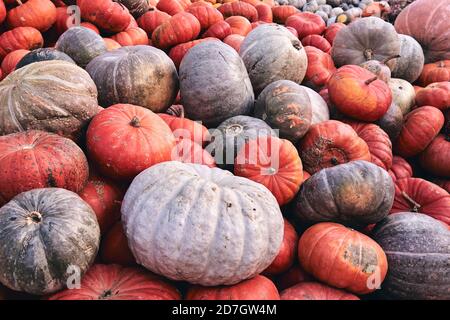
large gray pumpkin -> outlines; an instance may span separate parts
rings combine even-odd
[[[269,266],[278,253],[283,239],[283,218],[276,200],[269,190],[260,184],[244,178],[233,176],[230,172],[195,164],[186,164],[179,162],[164,162],[148,168],[136,177],[128,189],[122,204],[122,219],[129,246],[137,262],[152,271],[174,280],[180,280],[207,286],[222,285],[230,285],[255,276]]]
[[[329,109],[327,103],[322,97],[322,96],[312,89],[305,86],[301,86],[307,93],[309,97],[311,103],[312,111],[312,118],[311,125],[313,125],[326,121],[330,120],[330,114]]]
[[[97,35],[93,30],[83,27],[72,27],[63,33],[59,38],[55,46],[57,50],[65,53],[73,59],[79,66],[84,68],[93,59],[107,51],[105,43],[101,36]]]
[[[267,86],[271,83],[278,80],[290,80],[296,83],[300,84],[303,80],[305,76],[308,62],[306,52],[298,39],[283,26],[272,24],[263,24],[250,32],[241,44],[239,53],[243,60],[248,72],[254,91],[258,94]]]
[[[208,126],[214,126],[231,117],[239,115],[245,115],[250,113],[253,107],[254,101],[254,95],[251,83],[242,60],[233,48],[219,41],[207,41],[197,45],[188,51],[182,61],[179,69],[180,77],[180,93],[182,101],[187,117],[194,120],[199,120]]]
[[[11,289],[38,295],[48,294],[65,288],[71,275],[75,277],[71,280],[76,280],[77,275],[82,276],[92,264],[97,254],[100,238],[100,229],[95,215],[91,207],[76,194],[68,190],[56,188],[47,188],[45,189],[35,189],[20,194],[0,209],[0,274],[0,282]]]
[[[132,104],[144,107],[156,112],[161,112],[166,110],[174,101],[178,91],[178,77],[176,69],[171,59],[162,51],[154,47],[141,45],[137,46],[130,46],[111,51],[99,56],[91,61],[86,69],[94,80],[99,92],[99,102],[104,108],[119,103]]]
[[[382,247],[386,254],[389,266],[387,276],[382,286],[382,292],[392,299],[411,299],[450,300],[450,231],[445,224],[428,216],[423,214],[407,212],[408,213],[398,213],[390,215],[375,227],[371,236]]]
[[[333,43],[332,54],[333,59],[337,67],[345,65],[359,65],[367,61],[372,60],[384,61],[388,58],[399,55],[400,51],[400,39],[394,27],[390,24],[377,17],[368,17],[356,20],[349,25],[338,32]],[[395,64],[395,59],[387,64],[392,68]]]
[[[425,58],[424,55],[423,50],[419,43],[413,38],[407,35],[399,34],[400,42],[400,57],[396,59],[395,64],[391,74],[395,78],[400,78],[406,80],[411,83],[415,82],[419,77],[422,72],[424,65]]]
[[[386,113],[378,120],[376,124],[377,124],[388,134],[391,141],[395,141],[402,129],[403,125],[404,117],[401,108],[397,104],[393,102]]]
[[[65,61],[54,60],[34,63],[21,68],[12,73],[0,83],[0,135],[4,135],[31,129],[41,130],[56,133],[74,140],[80,139],[91,118],[98,113],[97,88],[87,72],[76,65]]]
[[[364,161],[353,161],[344,164],[322,170],[310,177],[303,185],[297,197],[295,214],[297,218],[306,223],[335,222],[354,227],[363,227],[381,220],[387,216],[393,204],[395,191],[393,182],[387,171],[371,163]]]

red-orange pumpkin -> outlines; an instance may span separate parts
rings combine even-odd
[[[80,26],[83,27],[90,29],[96,33],[96,34],[100,34],[100,32],[98,28],[93,24],[89,22],[82,22],[81,21]]]
[[[389,173],[395,183],[397,179],[409,178],[413,176],[413,171],[411,165],[405,160],[401,157],[397,156],[393,156],[393,160],[392,165],[389,171]]]
[[[105,31],[115,33],[123,31],[130,25],[131,20],[131,16],[125,6],[122,5],[118,2],[111,0],[98,0],[94,1],[90,0],[77,0],[77,4],[80,10],[82,19],[83,19],[94,24]]]
[[[234,1],[236,2],[225,3],[221,5],[218,9],[222,14],[225,18],[227,18],[233,16],[241,16],[247,18],[249,21],[254,22],[258,21],[258,13],[255,7],[247,3],[240,1]]]
[[[320,16],[310,12],[301,12],[293,15],[288,18],[285,23],[286,26],[292,27],[298,31],[299,39],[303,39],[305,37],[309,35],[315,34],[320,35],[325,31],[326,27],[324,20]]]
[[[296,285],[287,289],[280,293],[281,300],[360,300],[358,297],[343,290],[338,289],[316,282],[304,282]]]
[[[327,27],[327,28],[324,33],[324,36],[327,41],[332,45],[337,34],[340,30],[346,27],[346,25],[342,23],[335,23]]]
[[[87,147],[90,157],[104,175],[116,179],[131,179],[147,168],[157,163],[170,160],[172,151],[175,146],[175,138],[170,129],[164,121],[150,110],[142,107],[126,104],[118,104],[103,110],[94,117],[89,126],[87,133]]]
[[[300,283],[305,282],[313,281],[312,276],[307,273],[297,262],[289,270],[275,278],[275,282],[277,287],[279,291],[284,290],[293,286]]]
[[[444,116],[440,110],[434,107],[429,106],[425,106],[416,109],[406,115],[402,129],[394,144],[394,151],[403,157],[408,158],[417,155],[426,149],[428,146],[439,133],[444,124]]]
[[[298,38],[298,34],[297,30],[291,27],[286,27],[287,30],[291,32],[294,36]]]
[[[111,37],[114,40],[122,46],[146,45],[148,45],[149,41],[146,31],[138,27],[131,27]]]
[[[308,61],[308,65],[304,81],[307,86],[317,89],[324,87],[328,82],[332,75],[336,72],[336,68],[332,59],[330,55],[315,47],[311,46],[304,47],[306,52]]]
[[[148,37],[151,38],[152,34],[155,29],[166,21],[170,19],[170,15],[165,12],[151,8],[151,9],[140,17],[138,18],[137,22],[140,28],[147,32]]]
[[[124,232],[122,223],[121,221],[117,221],[110,229],[103,238],[100,250],[100,254],[101,258],[104,263],[119,264],[125,266],[132,266],[136,265],[135,259],[128,245],[128,241]]]
[[[450,195],[448,192],[437,185],[428,181],[418,178],[404,178],[396,181],[395,186],[395,198],[391,213],[404,212],[416,212],[426,214],[434,218],[444,222],[450,225]]]
[[[231,29],[231,34],[236,34],[240,35],[245,36],[252,30],[252,26],[248,19],[244,17],[240,16],[232,16],[224,20],[230,25]]]
[[[0,206],[7,202],[19,193],[38,188],[55,187],[64,188],[76,192],[82,191],[87,181],[89,170],[87,160],[82,150],[71,140],[58,135],[41,131],[32,130],[3,136],[0,137]]]
[[[32,27],[18,27],[11,30],[7,31],[0,35],[0,61],[9,53],[13,51],[21,49],[30,50],[36,49],[42,47],[44,42],[43,38],[40,32],[36,29]]]
[[[442,60],[444,61],[439,61],[435,63],[427,64],[424,67],[418,81],[420,82],[422,86],[427,86],[430,84],[438,82],[450,81],[450,60]]]
[[[19,6],[13,8],[8,11],[7,20],[8,25],[12,28],[21,27],[33,27],[42,32],[46,31],[55,23],[56,19],[56,8],[54,4],[49,0],[29,0],[25,2],[19,2]]]
[[[449,80],[444,82],[433,83],[418,92],[416,96],[416,105],[420,107],[421,106],[432,106],[437,108],[441,110],[445,110],[450,108],[450,84]]]
[[[215,8],[208,6],[202,6],[196,5],[198,6],[192,6],[185,10],[195,16],[200,23],[201,27],[201,30],[206,30],[214,24],[219,21],[225,20],[224,19],[221,13]]]
[[[336,106],[337,110],[347,116],[358,120],[370,122],[380,119],[388,110],[393,98],[391,90],[385,82],[377,79],[372,72],[358,66],[348,65],[338,69],[330,79],[328,83],[329,96],[332,103]]]
[[[210,40],[216,40],[215,38],[209,37],[208,38],[200,39],[195,40],[184,43],[179,44],[172,48],[169,52],[169,56],[172,60],[177,68],[179,68],[179,66],[183,58],[190,49],[196,45],[202,42]]]
[[[104,40],[107,50],[110,51],[120,48],[121,48],[121,45],[116,41],[110,38],[105,38],[102,40]]]
[[[6,18],[7,12],[6,13],[6,8],[4,3],[3,0],[0,0],[0,24],[2,24]]]
[[[228,36],[222,41],[233,48],[238,52],[239,52],[241,44],[245,38],[244,36],[237,34],[232,34]]]
[[[251,279],[243,281],[235,285],[229,286],[209,287],[193,286],[189,288],[185,298],[188,300],[278,300],[280,299],[278,291],[276,287],[270,279],[260,275],[258,275]]]
[[[262,3],[255,6],[258,16],[258,21],[266,22],[268,23],[272,23],[273,21],[273,16],[271,7],[269,5]]]
[[[324,37],[317,35],[313,34],[315,35],[309,35],[303,38],[301,42],[302,42],[303,46],[310,46],[315,47],[326,53],[330,53],[331,49],[331,45],[330,44]]]
[[[441,134],[436,137],[425,150],[420,156],[420,163],[422,167],[427,171],[437,176],[442,177],[450,178],[450,131],[446,134]]]
[[[165,49],[174,46],[178,44],[187,42],[196,39],[200,32],[201,28],[200,23],[195,16],[187,12],[178,13],[167,20],[155,29],[152,35],[152,44],[157,47]]]
[[[172,153],[172,160],[181,162],[186,163],[192,163],[205,165],[212,168],[216,166],[215,160],[209,152],[203,149],[201,145],[189,139],[178,139],[176,146]]]
[[[304,232],[299,241],[299,260],[303,268],[319,280],[334,287],[347,290],[356,294],[366,294],[375,291],[384,279],[387,272],[387,259],[383,250],[374,240],[363,234],[339,224],[326,222],[314,225]],[[380,283],[372,283],[371,279],[380,281]]]
[[[259,183],[263,185],[269,189],[275,197],[280,205],[286,204],[292,200],[297,193],[303,181],[303,172],[302,162],[295,147],[290,141],[269,136],[261,136],[244,144],[237,154],[234,165],[234,171],[235,175],[242,176]]]
[[[21,49],[10,52],[5,58],[4,58],[1,64],[2,73],[5,78],[8,74],[9,74],[15,70],[17,64],[24,56],[30,52],[29,50]]]
[[[217,39],[222,40],[232,33],[232,31],[231,27],[227,22],[223,21],[219,21],[212,25],[202,36],[202,38],[212,37]]]
[[[283,6],[278,6],[272,7],[273,18],[274,22],[281,24],[285,24],[286,20],[291,16],[295,14],[300,12],[297,8],[291,5],[285,5]]]
[[[322,169],[330,167],[356,160],[360,160],[371,161],[371,155],[367,143],[359,137],[355,131],[351,126],[335,120],[330,120],[312,126],[308,132],[301,141],[298,148],[305,170],[312,174],[316,173]]]
[[[271,264],[264,272],[264,274],[271,275],[278,275],[284,273],[292,267],[297,257],[298,249],[298,243],[299,237],[294,227],[290,224],[288,220],[284,219],[284,232],[283,241],[280,249],[278,254],[275,259]]]
[[[191,3],[189,0],[181,0],[183,1],[177,0],[161,0],[157,2],[156,8],[159,10],[167,13],[172,16],[176,14],[184,11],[188,8]]]
[[[450,193],[450,179],[444,180],[446,179],[436,179],[438,180],[434,180],[435,185],[436,184],[445,190],[449,193]]]
[[[87,273],[82,277],[80,289],[75,290],[71,289],[66,289],[51,296],[48,300],[181,300],[180,294],[176,288],[165,280],[147,271],[140,268],[131,268],[118,265],[108,265],[96,264],[89,269]]]

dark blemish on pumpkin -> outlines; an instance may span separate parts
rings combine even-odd
[[[50,187],[57,187],[57,183],[52,174],[51,170],[48,171],[47,182]]]
[[[18,218],[15,217],[12,217],[8,220],[13,221],[14,221]]]
[[[231,203],[227,203],[227,208],[231,208],[232,206],[232,204]]]
[[[338,160],[334,157],[330,159],[332,160],[331,161],[332,165],[336,166],[337,165],[339,164]]]
[[[348,261],[354,266],[361,270],[363,272],[368,274],[372,274],[374,272],[375,268],[378,264],[378,259],[377,254],[374,248],[370,247],[362,247],[350,244],[344,252],[343,256],[344,260]]]

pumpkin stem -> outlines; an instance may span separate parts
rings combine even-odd
[[[181,105],[171,105],[166,112],[167,114],[181,118],[184,118],[185,116],[184,107]]]
[[[389,57],[384,60],[383,63],[384,64],[385,64],[390,61],[394,59],[397,59],[401,57],[400,55],[395,55],[390,57]]]
[[[40,223],[42,220],[42,216],[39,212],[35,211],[31,211],[27,218],[28,224],[35,223]]]
[[[418,203],[407,194],[406,192],[402,191],[402,195],[409,204],[413,206],[412,211],[417,213],[421,207],[422,206]]]
[[[373,56],[373,50],[371,49],[367,49],[364,51],[364,55],[366,59],[367,60],[372,60]]]
[[[19,5],[23,5],[23,2],[20,0],[16,0],[16,1]]]
[[[439,69],[440,68],[444,68],[445,66],[445,65],[444,61],[439,61],[438,64]]]
[[[366,86],[367,85],[371,85],[370,84],[378,79],[378,77],[376,76],[374,77],[369,79],[365,81]]]
[[[140,121],[138,117],[134,116],[131,121],[130,124],[131,126],[136,127],[140,127]]]

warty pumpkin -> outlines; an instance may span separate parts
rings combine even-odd
[[[166,49],[175,45],[186,42],[196,39],[199,34],[201,30],[201,26],[199,20],[193,15],[187,12],[181,12],[173,16],[169,19],[165,21],[154,30],[152,34],[152,45],[162,49]]]
[[[281,292],[280,295],[281,300],[346,300],[361,300],[356,296],[343,290],[338,289],[316,282],[303,282],[305,283],[300,283]]]
[[[56,19],[56,8],[52,1],[48,0],[29,0],[25,2],[17,1],[19,5],[16,7],[9,10],[7,16],[7,22],[10,28],[23,27],[33,27],[42,32],[46,31],[55,23]]]

